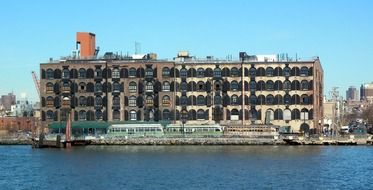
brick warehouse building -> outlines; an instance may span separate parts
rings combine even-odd
[[[92,54],[83,56],[70,57],[66,59],[40,64],[41,81],[40,79],[42,121],[46,124],[50,122],[67,120],[67,114],[72,108],[74,112],[74,120],[79,121],[127,121],[168,121],[172,123],[203,124],[209,124],[218,123],[225,126],[244,126],[252,124],[272,124],[287,128],[289,132],[309,131],[318,132],[322,118],[323,71],[318,58],[308,61],[294,61],[258,60],[256,56],[249,56],[244,53],[240,53],[240,60],[235,61],[227,60],[216,60],[210,57],[203,60],[192,58],[185,52],[181,52],[174,60],[157,60],[154,56],[132,57],[125,57],[111,54],[107,54],[101,59]]]

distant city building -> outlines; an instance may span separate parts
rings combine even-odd
[[[74,120],[79,121],[112,121],[116,122],[137,121],[165,121],[178,124],[212,124],[217,123],[224,126],[244,126],[254,124],[272,124],[288,128],[290,132],[320,132],[323,113],[323,70],[318,58],[306,61],[279,61],[276,56],[248,56],[245,52],[240,52],[240,60],[217,60],[210,56],[206,59],[199,59],[189,56],[189,52],[181,52],[174,60],[157,60],[155,55],[150,55],[127,57],[114,54],[107,54],[102,58],[96,58],[92,51],[84,57],[68,57],[61,60],[40,64],[41,117],[44,124],[60,121],[67,121],[69,111],[74,109]],[[85,41],[80,41],[81,46]]]
[[[16,96],[12,93],[8,93],[8,95],[2,95],[0,99],[0,103],[6,111],[10,111],[11,110],[11,106],[16,104]]]
[[[373,103],[373,83],[369,83],[361,85],[360,92],[360,94],[361,100],[369,101],[367,102]]]
[[[11,111],[10,116],[19,117],[29,117],[33,115],[33,107],[32,103],[28,101],[26,94],[22,94],[22,95],[19,101],[18,99],[15,104],[11,106]]]
[[[346,100],[351,101],[355,101],[359,100],[360,96],[359,98],[359,92],[356,87],[352,86],[350,86],[346,92]]]

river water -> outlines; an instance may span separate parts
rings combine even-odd
[[[29,146],[0,146],[0,189],[34,189],[38,190],[51,189],[152,189],[291,189],[373,189],[373,146],[368,146],[98,146],[76,147],[70,150],[62,149],[33,149]]]

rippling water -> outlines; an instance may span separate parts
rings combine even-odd
[[[373,189],[372,181],[373,177],[373,147],[369,146],[92,146],[75,148],[71,150],[59,149],[33,149],[29,146],[0,146],[0,189],[155,189]]]

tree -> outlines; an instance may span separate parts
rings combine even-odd
[[[373,105],[369,105],[363,112],[362,114],[362,118],[369,124],[373,124]]]

